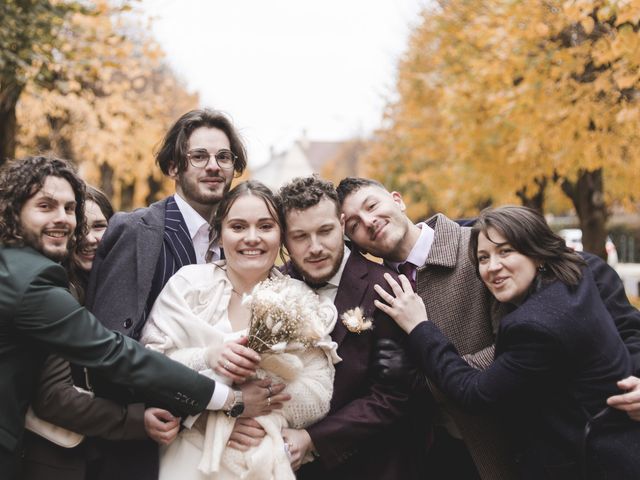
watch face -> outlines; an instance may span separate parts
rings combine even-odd
[[[244,409],[244,404],[242,403],[235,403],[229,412],[229,416],[234,418],[237,417],[243,413]]]

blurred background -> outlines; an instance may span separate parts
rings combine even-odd
[[[633,264],[640,261],[640,0],[574,0],[537,2],[528,0],[415,0],[302,2],[294,0],[1,0],[0,13],[0,161],[48,150],[75,162],[86,180],[110,194],[117,208],[125,210],[146,205],[173,190],[154,165],[153,152],[171,123],[186,111],[203,105],[229,112],[249,146],[249,168],[247,174],[275,188],[292,177],[316,172],[335,182],[348,175],[370,176],[402,193],[415,220],[441,211],[452,218],[471,218],[486,206],[513,203],[528,205],[543,211],[554,228],[565,231],[565,238],[607,259],[623,272],[628,292],[637,297],[640,272]]]

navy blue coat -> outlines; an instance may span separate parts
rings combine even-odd
[[[453,346],[432,322],[422,322],[409,335],[410,352],[427,374],[454,402],[471,411],[493,410],[499,413],[517,441],[513,446],[513,455],[524,479],[559,478],[565,479],[580,478],[600,479],[605,478],[640,478],[640,424],[630,420],[626,414],[606,407],[606,398],[620,392],[615,383],[634,372],[633,361],[618,332],[611,315],[604,304],[590,268],[584,268],[582,281],[574,290],[557,281],[543,287],[501,320],[496,343],[495,362],[484,371],[475,370],[462,360]]]

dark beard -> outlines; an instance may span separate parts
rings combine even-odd
[[[305,282],[311,285],[317,285],[322,284],[326,282],[334,276],[340,268],[344,257],[344,248],[342,248],[330,272],[326,275],[322,277],[318,278],[311,277],[291,256],[291,261],[295,268],[300,273],[303,278]]]
[[[178,182],[182,190],[183,195],[183,199],[193,207],[194,203],[204,206],[217,206],[229,190],[231,185],[226,180],[224,176],[217,175],[212,175],[211,178],[221,178],[224,182],[224,187],[222,192],[217,198],[212,198],[210,195],[204,194],[198,190],[198,186],[191,184],[182,176],[179,177]]]
[[[43,243],[41,241],[39,236],[35,235],[31,232],[22,232],[22,236],[24,245],[32,248],[51,260],[55,262],[61,262],[67,258],[70,254],[69,247],[69,240],[67,243],[67,248],[58,252],[58,251],[55,252],[45,251]]]

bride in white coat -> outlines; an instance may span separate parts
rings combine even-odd
[[[303,428],[327,414],[332,393],[334,372],[333,363],[339,361],[329,335],[336,321],[337,314],[332,302],[317,297],[304,283],[285,277],[272,267],[282,242],[282,221],[272,192],[259,182],[249,181],[240,184],[228,193],[220,204],[213,226],[226,260],[213,263],[183,267],[170,279],[153,306],[141,340],[147,347],[163,353],[180,362],[237,388],[250,377],[269,378],[264,384],[269,393],[267,404],[272,407],[272,399],[284,406],[265,415],[253,412],[266,435],[259,445],[244,452],[230,448],[227,443],[236,419],[222,411],[205,413],[196,418],[188,418],[183,429],[171,444],[161,449],[160,480],[261,479],[294,479],[285,445],[280,432],[283,427]],[[243,303],[243,296],[250,294],[258,284],[268,278],[285,290],[284,298],[287,302],[305,298],[314,301],[314,308],[305,310],[304,324],[316,333],[312,341],[305,342],[305,348],[292,344],[282,353],[265,353],[261,356],[244,346],[251,314],[247,299]],[[209,368],[211,356],[218,358],[213,372]]]

